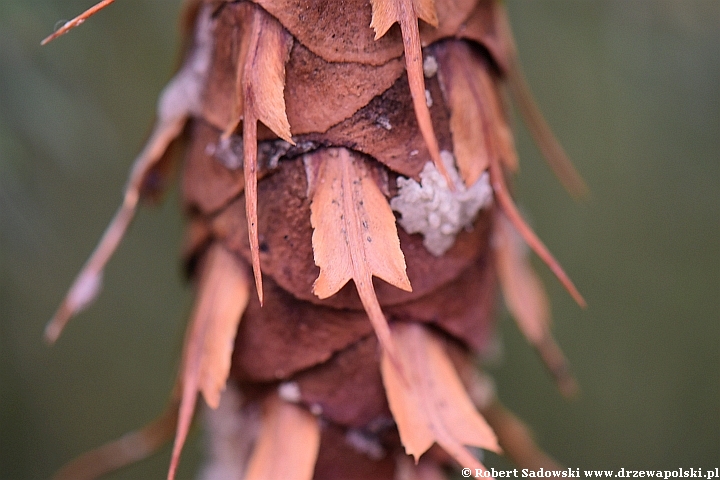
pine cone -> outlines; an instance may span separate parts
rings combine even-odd
[[[176,428],[170,475],[172,479],[200,392],[214,413],[209,413],[213,453],[203,478],[247,478],[350,479],[441,478],[442,467],[458,465],[476,472],[485,468],[466,446],[506,452],[522,465],[550,466],[553,462],[535,448],[523,426],[497,404],[487,379],[475,371],[472,363],[490,349],[498,277],[509,307],[565,392],[575,389],[564,359],[551,337],[545,296],[525,257],[520,236],[538,252],[581,304],[582,297],[516,211],[504,180],[518,168],[502,90],[508,81],[542,144],[551,147],[569,184],[578,184],[524,89],[503,10],[491,0],[260,0],[236,2],[209,0],[191,2],[189,9],[193,33],[183,66],[160,98],[157,127],[137,161],[119,214],[49,327],[48,336],[55,339],[65,321],[96,295],[103,266],[131,219],[139,199],[154,196],[169,144],[182,133],[187,139],[182,180],[184,204],[189,220],[185,258],[189,275],[198,282],[196,304],[186,338],[179,380],[169,414],[135,435],[147,454]],[[100,473],[101,455],[93,452],[62,471],[67,478]],[[119,457],[106,470],[126,460],[116,442],[103,450]],[[226,434],[223,424],[234,422],[247,428]],[[228,445],[237,454],[226,458],[219,452]]]

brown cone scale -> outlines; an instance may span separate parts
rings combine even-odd
[[[352,286],[346,286],[337,294],[325,300],[318,299],[312,292],[312,286],[319,272],[314,262],[311,243],[312,229],[309,218],[309,201],[307,197],[307,185],[302,158],[281,162],[278,170],[259,184],[259,225],[261,246],[260,250],[263,272],[299,299],[338,308],[362,309],[360,302]],[[459,234],[453,247],[443,257],[435,257],[424,248],[421,235],[410,235],[399,229],[401,248],[405,253],[409,277],[413,287],[413,292],[405,292],[378,280],[374,281],[381,305],[392,305],[418,298],[449,282],[465,269],[488,248],[487,241],[490,219],[488,214],[482,214],[473,229]],[[226,209],[215,216],[212,223],[215,236],[226,244],[227,248],[249,259],[244,201],[242,196],[228,205]]]

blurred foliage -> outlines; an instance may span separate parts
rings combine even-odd
[[[540,443],[564,464],[585,469],[717,467],[720,445],[720,1],[666,1],[531,2],[507,1],[525,71],[544,114],[593,190],[588,202],[573,203],[548,171],[519,120],[517,141],[523,167],[516,184],[519,201],[539,234],[570,273],[591,306],[584,312],[577,308],[542,265],[538,265],[553,298],[556,335],[573,364],[583,390],[576,402],[564,401],[513,324],[502,313],[499,331],[503,344],[501,359],[492,369],[501,399],[532,426]],[[44,478],[68,459],[149,421],[160,412],[172,385],[191,294],[181,275],[178,258],[183,226],[175,187],[160,207],[143,209],[107,272],[105,288],[98,302],[71,324],[52,349],[41,343],[42,330],[117,207],[128,170],[151,125],[156,97],[177,63],[179,2],[168,0],[120,0],[79,29],[41,49],[38,42],[60,21],[87,9],[92,0],[3,0],[0,4],[0,479]],[[152,459],[110,477],[115,478],[163,478],[169,454],[167,450]],[[179,478],[191,478],[199,460],[200,441],[187,447]],[[491,457],[487,466],[503,466],[503,460]]]

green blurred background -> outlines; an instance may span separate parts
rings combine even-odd
[[[517,182],[518,200],[538,233],[572,276],[589,303],[587,311],[578,308],[542,265],[537,264],[553,300],[556,336],[573,364],[583,392],[573,403],[561,399],[537,358],[505,314],[499,330],[504,346],[500,365],[491,367],[501,399],[531,425],[540,444],[565,465],[587,469],[720,467],[720,1],[507,2],[526,75],[550,124],[593,190],[588,202],[573,203],[550,173],[518,120],[517,141],[523,166]],[[107,270],[105,288],[97,303],[72,322],[52,349],[42,342],[42,331],[119,204],[129,167],[151,125],[157,96],[177,62],[179,4],[173,0],[120,0],[76,31],[41,49],[39,42],[59,20],[69,18],[90,6],[92,0],[0,0],[0,479],[43,479],[71,457],[146,423],[161,411],[172,385],[191,296],[178,264],[182,224],[175,187],[160,207],[143,209]],[[167,447],[160,455],[109,477],[115,479],[164,478],[169,456]],[[179,478],[191,478],[200,460],[201,436],[196,433],[185,451]],[[487,466],[504,464],[493,456]]]

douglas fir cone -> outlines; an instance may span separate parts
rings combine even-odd
[[[582,194],[585,188],[546,126],[524,86],[502,5],[491,0],[190,0],[186,8],[189,40],[183,64],[160,98],[156,124],[147,145],[135,162],[120,210],[46,330],[47,339],[54,342],[67,320],[94,299],[100,288],[103,268],[128,227],[139,201],[158,195],[173,157],[165,152],[176,139],[185,138],[186,151],[182,163],[182,193],[188,221],[185,261],[198,293],[186,336],[178,380],[167,412],[149,426],[78,458],[59,471],[58,478],[92,478],[145,456],[175,436],[168,478],[172,479],[200,396],[207,405],[208,455],[202,479],[440,479],[445,468],[484,469],[473,447],[504,453],[523,468],[552,468],[554,463],[534,445],[525,426],[496,401],[491,381],[474,367],[491,343],[497,284],[524,334],[536,348],[565,395],[576,388],[563,356],[550,334],[547,300],[526,258],[523,240],[542,258],[581,306],[585,302],[560,267],[519,215],[506,186],[506,178],[518,168],[504,95],[507,86],[549,162],[572,193]],[[112,1],[105,0],[52,35],[57,37]]]

